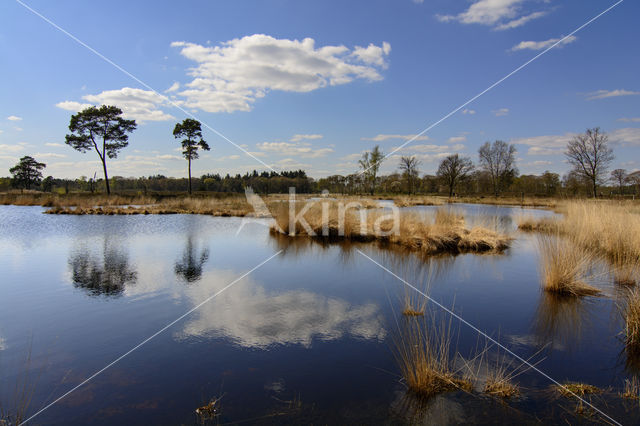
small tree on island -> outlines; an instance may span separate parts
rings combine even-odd
[[[565,155],[569,163],[573,166],[573,170],[591,184],[593,197],[597,198],[597,186],[605,180],[605,176],[608,166],[614,158],[613,152],[608,143],[608,136],[597,127],[592,129],[587,129],[585,133],[575,136],[567,145],[567,149]]]
[[[115,106],[102,105],[101,107],[90,107],[71,116],[69,127],[71,134],[66,135],[66,143],[76,150],[84,153],[94,149],[102,162],[107,194],[110,194],[110,188],[106,161],[107,157],[111,159],[117,158],[118,151],[128,146],[128,134],[137,128],[136,120],[129,120],[122,118],[122,110]]]
[[[376,145],[371,152],[365,152],[359,162],[359,163],[363,170],[362,174],[366,183],[368,182],[370,194],[373,195],[375,191],[376,180],[379,169],[382,162],[385,158],[383,153],[380,149],[378,145]]]
[[[206,141],[202,138],[201,123],[199,121],[188,118],[181,123],[177,123],[173,131],[174,138],[185,138],[181,141],[182,147],[182,153],[188,161],[188,193],[192,194],[191,175],[191,161],[199,158],[198,149],[200,148],[206,151],[210,151],[210,148]]]
[[[38,185],[42,180],[43,175],[41,171],[46,167],[46,164],[38,162],[31,156],[23,156],[16,165],[9,170],[12,175],[16,185],[28,190],[33,186]]]
[[[455,155],[450,155],[443,159],[440,164],[437,173],[437,177],[449,188],[449,198],[452,198],[456,185],[467,178],[473,170],[474,166],[470,158],[453,154]]]

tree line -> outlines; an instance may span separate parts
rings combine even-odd
[[[364,153],[359,161],[360,171],[347,176],[335,175],[315,180],[307,176],[303,170],[279,172],[260,172],[232,175],[208,174],[192,179],[191,162],[199,158],[199,150],[207,151],[211,149],[203,138],[200,121],[188,118],[174,126],[173,137],[180,140],[183,156],[187,161],[188,179],[172,178],[159,175],[139,178],[114,178],[118,191],[155,192],[176,192],[185,190],[191,195],[195,185],[197,191],[228,192],[243,192],[249,186],[259,193],[284,193],[294,186],[298,192],[311,193],[325,189],[335,193],[356,194],[381,192],[391,194],[446,193],[451,197],[457,194],[491,194],[498,196],[505,192],[525,193],[552,196],[561,193],[572,196],[583,195],[587,190],[591,196],[598,197],[598,187],[612,182],[619,194],[640,191],[640,171],[629,173],[623,169],[615,169],[607,176],[608,169],[614,158],[607,135],[598,128],[588,129],[568,142],[564,156],[573,169],[561,179],[558,174],[547,171],[540,176],[520,175],[516,165],[516,146],[499,140],[487,142],[479,148],[477,165],[469,157],[458,154],[449,155],[441,160],[435,175],[421,175],[419,168],[422,163],[414,156],[400,156],[397,172],[384,176],[379,175],[380,166],[387,158],[378,146]],[[62,188],[66,191],[94,191],[103,186],[107,194],[111,193],[113,179],[109,177],[107,159],[116,159],[119,151],[128,146],[129,135],[138,127],[135,121],[123,118],[121,108],[103,105],[99,107],[92,106],[72,115],[65,143],[79,152],[95,151],[102,165],[103,178],[57,179],[49,176],[43,180],[43,171],[47,165],[29,156],[22,157],[16,165],[9,170],[12,176],[10,181],[0,178],[0,188],[10,186],[27,189],[39,188],[44,191]]]

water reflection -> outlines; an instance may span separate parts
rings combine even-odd
[[[194,242],[194,237],[190,234],[187,239],[185,248],[181,259],[175,265],[174,270],[177,275],[187,283],[192,283],[199,280],[202,276],[203,268],[209,257],[209,252],[208,248],[198,249],[197,245]]]
[[[542,292],[533,322],[532,327],[538,346],[543,346],[549,344],[555,349],[564,348],[573,349],[581,341],[583,333],[590,320],[592,314],[588,300],[582,298],[561,296],[546,292]]]
[[[133,284],[137,281],[137,273],[130,264],[127,253],[115,242],[104,236],[101,252],[98,254],[83,246],[73,251],[70,256],[68,262],[74,286],[84,289],[91,295],[99,295],[118,296],[122,293],[126,285]]]
[[[432,398],[424,398],[416,395],[410,392],[399,392],[395,401],[393,401],[390,408],[393,415],[403,420],[403,423],[426,425],[464,424],[467,419],[462,403],[451,400],[441,394]]]
[[[327,297],[305,290],[293,290],[280,293],[268,292],[261,286],[254,283],[248,279],[244,279],[209,303],[198,309],[197,318],[187,323],[180,337],[196,336],[201,337],[226,337],[240,346],[265,349],[272,345],[294,344],[310,347],[314,339],[329,341],[348,336],[369,340],[374,339],[381,340],[385,337],[386,332],[378,305],[372,303],[353,305],[342,299]],[[233,274],[218,271],[217,273],[207,273],[199,285],[190,288],[188,297],[195,306],[233,280]]]

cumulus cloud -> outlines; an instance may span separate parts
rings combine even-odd
[[[7,120],[14,121],[21,121],[22,119],[23,118],[16,116],[12,115],[7,117]]]
[[[587,94],[587,100],[605,99],[605,98],[625,96],[631,96],[640,95],[640,92],[621,89],[614,90],[600,90],[593,92]]]
[[[180,83],[178,82],[174,82],[166,91],[165,89],[165,93],[169,93],[177,91],[180,87]]]
[[[493,110],[492,113],[497,117],[504,116],[508,115],[509,111],[509,109],[507,108],[499,108],[501,109]]]
[[[511,51],[528,50],[542,50],[548,48],[557,43],[559,44],[555,47],[561,47],[565,45],[569,44],[577,40],[577,37],[573,36],[569,36],[565,38],[553,38],[543,41],[523,41],[516,45],[510,49]]]
[[[456,15],[435,15],[442,22],[458,22],[464,24],[477,24],[489,26],[495,26],[495,30],[502,30],[519,27],[532,20],[537,19],[546,15],[545,11],[539,11],[528,14],[523,14],[522,5],[526,0],[479,0],[474,2],[464,11]]]
[[[379,134],[374,137],[369,138],[365,137],[362,137],[361,140],[370,141],[381,142],[389,140],[405,140],[424,141],[429,140],[428,136],[424,135],[419,136],[415,134],[402,135],[400,134]]]
[[[55,105],[59,108],[76,112],[94,105],[113,105],[121,108],[125,117],[130,119],[134,119],[139,122],[152,121],[164,121],[174,119],[174,117],[162,111],[160,107],[167,103],[167,98],[152,91],[127,87],[121,89],[104,91],[98,94],[92,95],[86,95],[82,98],[90,103],[83,103],[72,101],[64,101]]]
[[[19,152],[23,150],[25,145],[24,143],[21,143],[17,144],[0,144],[0,154],[13,153]]]
[[[352,50],[344,46],[327,46],[316,48],[314,39],[308,38],[301,40],[279,39],[263,34],[255,34],[225,42],[218,46],[206,46],[181,41],[173,42],[171,46],[179,48],[183,56],[198,64],[188,71],[193,78],[179,94],[185,98],[184,105],[189,108],[195,108],[210,112],[249,111],[257,98],[263,97],[271,90],[295,92],[308,92],[327,86],[345,84],[357,79],[368,81],[382,80],[380,69],[386,68],[386,60],[391,48],[387,42],[380,46],[370,45],[365,48],[357,46]]]

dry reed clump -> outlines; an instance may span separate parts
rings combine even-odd
[[[395,205],[399,207],[422,206],[439,206],[444,204],[443,200],[435,197],[421,196],[400,196],[393,199]]]
[[[429,223],[419,214],[408,212],[400,212],[395,223],[392,215],[386,211],[344,210],[341,206],[327,203],[327,206],[315,205],[309,207],[302,216],[305,221],[297,221],[291,230],[289,205],[280,205],[272,210],[275,221],[271,232],[280,232],[288,235],[324,238],[346,241],[361,241],[365,242],[376,241],[430,254],[447,253],[503,251],[509,246],[510,238],[480,227],[465,229],[461,216],[445,211],[437,211],[434,223]],[[295,206],[296,217],[304,206]]]
[[[471,389],[471,384],[455,374],[451,361],[451,323],[430,315],[424,322],[411,320],[405,320],[399,334],[394,340],[394,350],[400,371],[404,381],[410,391],[422,397],[430,397],[445,392],[461,389]]]
[[[518,229],[527,232],[545,232],[550,233],[559,231],[559,220],[552,218],[547,218],[535,219],[529,216],[525,216],[518,219]]]
[[[601,291],[583,281],[587,278],[594,257],[583,248],[575,245],[572,241],[558,236],[543,235],[538,239],[541,259],[541,273],[544,290],[560,295],[569,296],[578,296],[597,295]]]
[[[592,200],[588,201],[575,201],[567,202],[559,206],[564,214],[564,218],[558,222],[555,227],[543,219],[536,221],[525,221],[522,225],[531,229],[546,232],[557,232],[567,237],[575,244],[595,254],[605,257],[611,263],[617,282],[624,284],[632,284],[640,280],[640,221],[640,206],[629,202],[603,201]]]
[[[626,399],[631,399],[640,400],[640,381],[637,376],[634,376],[630,379],[625,379],[624,389],[620,396]]]
[[[627,291],[625,299],[621,308],[622,314],[625,321],[625,327],[624,332],[626,349],[630,356],[635,357],[640,356],[640,289],[634,288]]]
[[[582,397],[586,395],[599,394],[603,392],[602,389],[595,386],[583,383],[572,382],[568,382],[561,385],[553,385],[553,389],[559,394],[564,397],[569,398],[577,396],[575,395]]]

